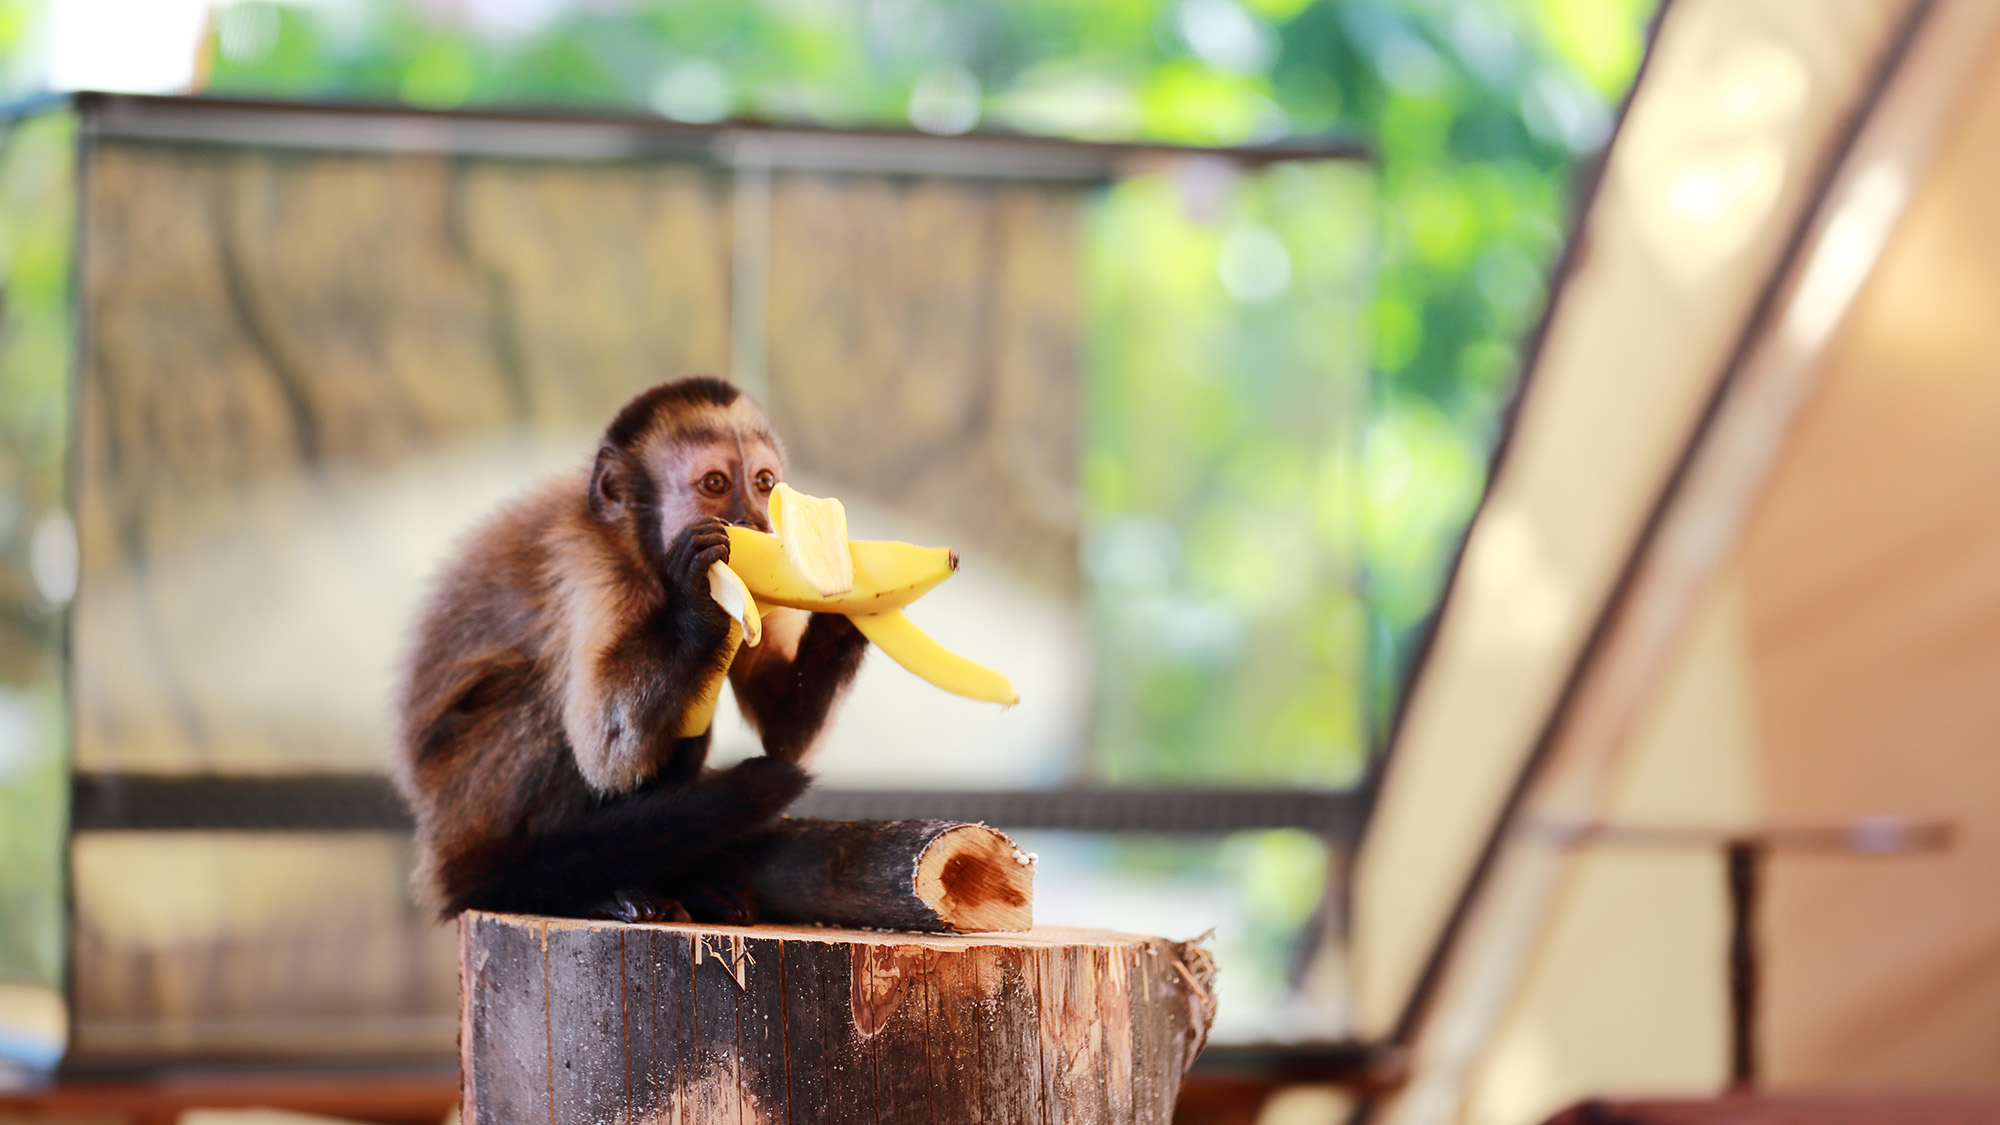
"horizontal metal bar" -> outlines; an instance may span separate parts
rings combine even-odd
[[[982,132],[950,137],[881,129],[840,129],[737,121],[704,126],[637,114],[495,109],[437,111],[394,105],[85,93],[74,96],[88,133],[101,138],[350,152],[423,153],[588,162],[674,157],[785,170],[971,178],[1103,182],[1162,159],[1197,158],[1218,160],[1248,168],[1281,162],[1368,159],[1366,146],[1344,139],[1293,141],[1261,146],[1201,147],[1145,143],[1089,142],[1002,132]]]
[[[72,826],[77,831],[407,831],[414,825],[410,814],[389,779],[380,775],[346,774],[280,776],[105,774],[78,774],[73,780]]]
[[[1196,1061],[1188,1081],[1227,1082],[1231,1080],[1265,1088],[1283,1085],[1324,1084],[1366,1093],[1381,1092],[1401,1087],[1408,1079],[1408,1052],[1386,1042],[1353,1040],[1282,1042],[1210,1043]]]
[[[592,163],[675,156],[696,160],[712,160],[711,138],[695,131],[644,129],[619,121],[459,118],[433,114],[357,113],[313,106],[207,106],[196,100],[155,101],[108,97],[98,112],[85,114],[89,133],[98,138],[351,153],[431,154]]]
[[[1293,828],[1349,839],[1360,826],[1359,799],[1353,792],[1280,789],[1191,789],[1075,788],[1047,790],[823,790],[810,792],[794,807],[797,814],[838,819],[944,819],[987,822],[1001,828],[1183,834],[1212,834],[1236,831]]]
[[[944,819],[986,822],[1002,828],[1173,834],[1205,834],[1290,828],[1350,840],[1360,826],[1359,799],[1353,792],[1276,789],[1176,789],[1076,788],[1049,790],[817,790],[809,793],[791,810],[799,815],[843,819]],[[72,824],[79,831],[407,831],[413,822],[387,777],[357,774],[275,776],[159,775],[92,773],[74,778]]]

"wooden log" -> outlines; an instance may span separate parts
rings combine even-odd
[[[764,921],[942,933],[1027,930],[1032,924],[1032,859],[1004,834],[982,825],[940,820],[858,821],[782,818],[768,829],[760,849],[751,857],[753,886]]]
[[[468,912],[460,917],[462,1118],[467,1125],[678,1123],[953,1123],[1102,1122],[1111,1125],[1168,1125],[1182,1077],[1203,1046],[1214,1015],[1212,960],[1196,943],[1106,932],[1043,928],[1015,934],[919,935],[776,926],[646,925]]]

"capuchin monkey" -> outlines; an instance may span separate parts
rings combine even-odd
[[[703,769],[711,735],[679,737],[684,715],[728,654],[730,619],[709,594],[709,567],[729,557],[728,524],[769,531],[768,496],[784,474],[783,449],[758,405],[719,378],[694,377],[655,386],[626,403],[603,434],[590,472],[556,482],[505,508],[473,532],[438,582],[420,618],[402,681],[396,779],[417,818],[418,893],[445,918],[465,908],[644,920],[752,921],[756,914],[742,862],[745,843],[801,793],[809,780],[801,765],[840,695],[859,669],[866,642],[844,615],[777,610],[768,617],[761,646],[739,649],[728,674],[741,710],[766,753],[720,771]]]

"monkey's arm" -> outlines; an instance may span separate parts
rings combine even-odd
[[[730,672],[732,687],[747,722],[760,736],[768,756],[798,763],[813,745],[838,698],[857,673],[868,642],[843,614],[811,613],[800,634],[774,627],[780,619],[776,614],[767,619],[765,642],[757,648],[740,650]]]
[[[592,788],[600,793],[625,793],[674,763],[684,716],[701,691],[730,657],[726,644],[731,621],[707,593],[707,568],[728,554],[727,526],[712,518],[686,527],[667,554],[666,571],[672,581],[663,601],[649,606],[625,606],[609,596],[576,598],[562,720],[579,769]]]

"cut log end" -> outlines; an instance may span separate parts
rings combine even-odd
[[[917,860],[914,892],[952,932],[1026,931],[1033,925],[1032,896],[1033,862],[1006,835],[984,826],[968,824],[951,828],[930,841]]]
[[[1032,926],[1032,863],[1005,834],[981,825],[936,820],[850,821],[782,817],[766,830],[750,861],[753,886],[764,920],[776,923],[824,925],[934,933],[967,933],[1026,930]]]

